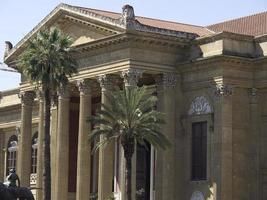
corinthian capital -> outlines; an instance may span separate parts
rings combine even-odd
[[[115,83],[116,83],[116,79],[114,75],[106,74],[102,75],[101,75],[97,77],[97,80],[100,84],[101,89],[102,87],[102,91],[103,91],[107,89],[112,89],[110,88],[114,87]]]
[[[90,95],[92,91],[93,83],[94,85],[93,80],[87,79],[83,79],[78,81],[77,80],[77,85],[80,92],[80,95]]]
[[[34,101],[35,96],[36,98],[35,92],[31,91],[23,91],[19,93],[19,97],[21,100],[22,105],[32,106]]]
[[[248,90],[248,94],[249,98],[251,104],[255,104],[258,103],[259,97],[260,97],[259,92],[257,88],[251,88]]]
[[[61,85],[58,89],[58,98],[61,99],[65,98],[69,98],[70,89],[68,85],[64,86],[66,85]]]
[[[142,75],[143,71],[144,70],[136,69],[126,69],[121,72],[121,76],[124,80],[125,87],[126,86],[136,86],[138,82]]]
[[[233,87],[231,85],[219,84],[221,85],[217,85],[215,91],[215,96],[220,97],[225,96],[223,97],[227,96],[231,96],[233,93]]]
[[[177,83],[178,78],[177,74],[173,73],[164,73],[156,77],[156,84],[160,86],[160,85],[166,87],[175,87]]]

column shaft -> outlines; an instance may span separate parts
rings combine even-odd
[[[114,169],[115,148],[115,144],[114,141],[108,143],[105,147],[105,148],[101,147],[99,150],[99,170],[98,191],[98,199],[106,199],[111,195],[112,195],[113,190],[112,185],[113,187]],[[99,76],[99,80],[102,88],[101,101],[102,104],[107,104],[107,100],[105,94],[106,89],[110,89],[110,87],[112,83],[111,77],[105,75],[100,77]],[[103,137],[100,137],[100,141],[103,140]]]
[[[59,95],[58,104],[58,124],[57,135],[56,156],[56,164],[55,185],[55,200],[67,200],[68,198],[68,188],[69,166],[69,105],[70,107],[69,97],[67,93],[66,89],[62,89],[62,90]]]
[[[44,105],[43,96],[40,92],[39,97],[39,115],[38,134],[38,139],[37,164],[37,180],[36,187],[39,188],[43,188],[43,161],[44,163],[43,156],[44,148],[43,144],[44,140]],[[41,200],[42,198],[42,194],[43,190],[40,189],[36,191],[36,198],[37,200]]]
[[[6,149],[5,144],[5,139],[4,134],[0,129],[0,181],[2,182],[4,181],[5,171],[4,172],[5,166],[5,147]]]
[[[56,173],[57,166],[56,168],[57,161],[56,150],[57,142],[57,138],[58,120],[58,103],[56,99],[54,98],[51,109],[51,127],[50,125],[51,133],[51,141],[50,145],[51,153],[51,190],[51,198],[52,200],[56,200],[55,197],[56,175],[57,171]]]
[[[31,140],[32,133],[31,135],[32,129],[32,106],[34,98],[34,93],[32,92],[25,92],[21,94],[22,105],[21,116],[21,131],[19,139],[18,160],[18,174],[20,178],[21,186],[28,187],[30,186],[31,163]]]
[[[80,101],[79,120],[79,124],[78,147],[77,170],[77,182],[76,199],[79,200],[88,200],[90,196],[91,191],[90,190],[90,184],[91,176],[90,178],[91,172],[91,142],[88,138],[88,134],[89,134],[91,129],[91,125],[87,122],[88,117],[91,116],[91,98],[90,83],[82,82],[80,82],[78,86],[79,86],[80,92]]]

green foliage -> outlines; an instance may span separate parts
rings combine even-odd
[[[29,41],[26,47],[24,52],[20,55],[17,61],[18,66],[20,70],[24,72],[32,82],[39,83],[45,88],[49,88],[53,90],[57,89],[61,85],[65,85],[68,81],[68,77],[77,72],[76,63],[72,56],[71,52],[71,48],[72,41],[70,37],[63,35],[59,29],[55,28],[50,28],[52,29],[39,31],[36,36]]]
[[[142,145],[146,145],[146,141],[151,144],[156,148],[166,149],[170,144],[165,135],[161,133],[162,125],[165,125],[164,114],[159,112],[154,109],[158,98],[148,93],[145,87],[126,87],[122,90],[117,90],[106,92],[107,104],[103,104],[101,110],[96,115],[91,117],[89,121],[94,125],[94,129],[90,135],[90,139],[102,136],[100,140],[95,147],[95,150],[112,140],[117,140],[121,142],[123,146],[132,145],[131,140]]]

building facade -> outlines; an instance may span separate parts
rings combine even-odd
[[[78,62],[78,72],[70,80],[70,84],[58,92],[51,109],[51,154],[52,200],[88,200],[98,196],[98,200],[104,200],[113,194],[118,199],[125,200],[125,166],[121,145],[115,142],[95,154],[91,154],[94,143],[87,140],[91,127],[86,121],[87,117],[95,113],[106,100],[104,93],[115,85],[128,85],[147,86],[151,95],[157,95],[158,99],[157,109],[165,113],[167,123],[162,129],[172,143],[172,147],[165,151],[154,150],[153,146],[145,148],[137,144],[133,160],[133,181],[132,185],[133,199],[156,200],[267,200],[267,136],[265,128],[267,127],[267,108],[266,104],[267,92],[267,23],[267,12],[205,27],[190,25],[135,16],[133,8],[127,5],[123,7],[123,13],[118,13],[60,4],[14,47],[8,43],[5,55],[5,63],[11,67],[17,68],[14,62],[25,48],[25,44],[41,29],[55,26],[74,39],[75,57]],[[0,181],[3,181],[10,168],[16,168],[23,186],[35,186],[42,189],[42,172],[43,166],[42,157],[44,112],[42,94],[38,93],[34,85],[30,84],[22,73],[22,82],[18,89],[0,92]],[[42,190],[35,190],[37,200],[41,200]]]

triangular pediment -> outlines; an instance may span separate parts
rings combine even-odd
[[[55,26],[59,27],[62,31],[74,38],[74,45],[79,45],[104,38],[129,31],[146,32],[144,33],[155,34],[168,37],[173,37],[187,42],[192,40],[198,36],[195,34],[177,30],[167,29],[165,26],[161,27],[156,24],[150,22],[144,21],[143,18],[136,18],[134,14],[134,10],[132,6],[127,5],[123,6],[123,13],[118,13],[106,12],[97,10],[78,7],[65,4],[60,4],[17,44],[12,48],[9,42],[7,46],[4,59],[6,64],[7,64],[11,67],[16,67],[11,64],[23,51],[27,43],[39,30]]]
[[[125,30],[124,26],[119,24],[118,20],[90,12],[83,12],[80,10],[78,10],[74,7],[64,4],[60,4],[48,15],[30,32],[10,50],[5,58],[5,62],[8,63],[12,62],[23,50],[28,40],[30,40],[36,33],[42,29],[51,27],[55,26],[62,30],[65,34],[71,36],[74,41],[73,46],[78,45],[110,36],[124,32]]]

